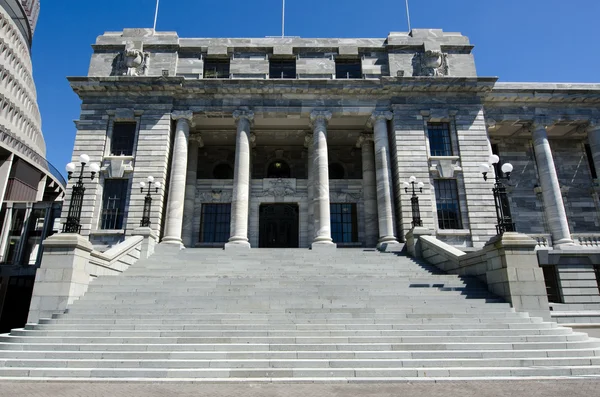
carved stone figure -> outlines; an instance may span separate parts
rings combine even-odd
[[[143,51],[143,45],[140,43],[128,42],[124,51],[120,54],[119,54],[115,60],[114,71],[113,75],[136,76],[141,76],[146,75],[148,64],[149,53]]]
[[[427,50],[427,51],[415,54],[413,61],[413,76],[424,76],[428,77],[447,76],[448,72],[447,55],[441,51],[431,50]]]

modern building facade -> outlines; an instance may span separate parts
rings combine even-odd
[[[416,29],[409,33],[392,33],[382,39],[313,39],[291,38],[238,39],[179,38],[176,33],[139,29],[127,29],[97,37],[88,76],[68,78],[82,102],[73,159],[84,153],[102,166],[99,180],[87,183],[81,222],[82,232],[97,247],[109,247],[131,233],[142,221],[145,196],[138,186],[150,176],[162,184],[151,205],[151,226],[164,242],[193,247],[289,247],[308,248],[377,247],[389,249],[397,248],[413,225],[411,195],[403,185],[413,176],[425,185],[418,193],[421,221],[441,240],[466,251],[481,248],[496,232],[497,221],[493,195],[494,177],[484,180],[480,168],[493,153],[515,166],[507,189],[516,230],[537,239],[540,249],[570,255],[598,246],[600,213],[596,170],[600,165],[600,84],[498,83],[497,78],[478,76],[469,38],[457,33]],[[575,286],[569,278],[575,265],[565,266],[560,256],[547,261],[549,290],[558,291],[556,302],[570,303],[572,308],[591,308],[598,304],[599,266],[589,255],[575,264],[586,281]]]
[[[66,184],[62,176],[46,159],[46,147],[41,128],[41,120],[32,72],[31,45],[39,11],[39,0],[1,0],[0,5],[0,229],[0,310],[3,314],[0,320],[0,329],[4,330],[13,323],[13,314],[24,312],[14,307],[27,308],[36,270],[41,260],[41,241],[53,231],[54,221],[60,214],[61,202]]]

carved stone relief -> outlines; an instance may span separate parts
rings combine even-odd
[[[255,195],[258,197],[273,196],[277,197],[292,196],[297,196],[296,181],[295,179],[287,179],[280,178],[276,179],[263,179],[263,191]]]
[[[413,58],[413,76],[423,76],[430,77],[447,76],[448,74],[447,54],[436,50],[426,50],[428,51],[417,53]]]
[[[355,203],[360,202],[363,198],[363,192],[361,188],[360,190],[353,192],[343,192],[345,191],[337,192],[330,192],[330,203]]]
[[[125,50],[116,57],[113,63],[113,71],[112,75],[117,76],[144,76],[147,74],[149,53],[143,51],[143,42],[128,42],[126,45]]]
[[[232,201],[232,191],[213,190],[211,191],[206,191],[202,192],[198,195],[200,202],[205,203],[228,203]]]

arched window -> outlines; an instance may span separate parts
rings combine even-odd
[[[217,165],[213,170],[213,178],[216,179],[233,179],[234,173],[233,169],[230,164],[225,163],[224,163]]]
[[[289,165],[285,162],[281,160],[274,160],[269,166],[267,170],[267,178],[291,178],[291,173]]]
[[[329,164],[329,179],[344,179],[345,175],[345,171],[343,167],[340,163],[333,163]]]

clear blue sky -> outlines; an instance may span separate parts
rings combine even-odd
[[[600,82],[600,0],[410,0],[413,28],[439,28],[468,35],[475,47],[476,64],[480,76],[498,76],[503,81],[566,82]],[[80,102],[69,86],[65,76],[86,76],[92,51],[91,46],[104,31],[119,31],[127,27],[152,27],[156,0],[42,0],[42,9],[33,44],[33,62],[48,158],[61,172],[70,160],[75,134],[73,120],[79,118]],[[281,31],[281,0],[161,0],[157,30],[177,31],[180,37],[259,37],[279,35]],[[304,37],[386,37],[390,31],[407,31],[405,0],[287,0],[286,34]]]

